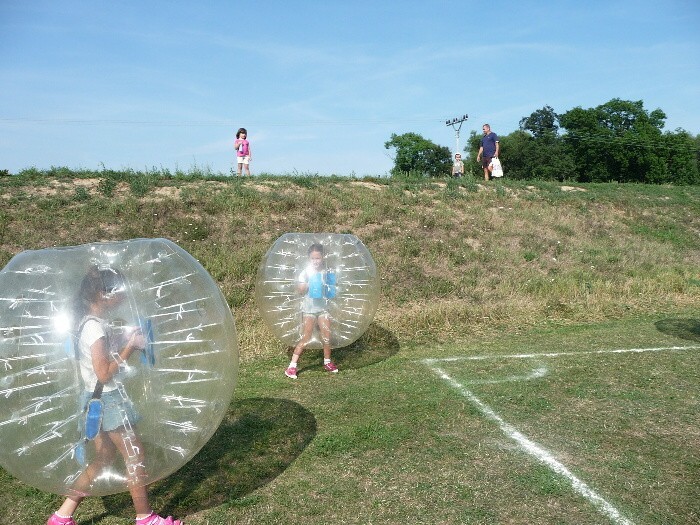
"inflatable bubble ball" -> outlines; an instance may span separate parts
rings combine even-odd
[[[331,322],[330,344],[334,348],[344,347],[356,341],[367,329],[372,321],[378,305],[380,285],[375,263],[366,247],[356,236],[349,234],[315,233],[287,233],[278,238],[267,252],[259,267],[256,283],[256,298],[262,317],[272,332],[286,345],[295,346],[302,336],[302,315],[306,312],[326,312]],[[316,327],[313,336],[306,348],[322,348],[321,337]],[[300,292],[299,285],[302,280],[308,284],[308,291]],[[320,259],[319,266],[314,270],[312,258]]]
[[[227,412],[237,379],[238,349],[233,315],[211,275],[188,253],[167,239],[138,239],[134,240],[21,252],[0,273],[0,465],[15,477],[40,490],[67,495],[110,495],[162,479],[180,468],[206,444]]]

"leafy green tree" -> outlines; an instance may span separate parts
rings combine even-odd
[[[452,163],[450,148],[438,145],[416,133],[405,133],[401,135],[392,134],[389,141],[385,142],[385,149],[395,148],[394,166],[391,171],[392,176],[402,176],[415,175],[435,177],[450,175]]]
[[[662,110],[657,109],[648,113],[643,107],[643,101],[626,101],[616,98],[595,108],[587,109],[576,107],[560,116],[560,125],[568,131],[564,136],[565,143],[570,149],[576,164],[577,180],[584,182],[592,181],[603,182],[611,181],[628,182],[663,182],[668,180],[669,172],[663,155],[659,154],[659,147],[663,142],[662,130],[666,116]]]
[[[535,111],[528,117],[521,119],[519,132],[515,132],[503,138],[503,146],[505,153],[502,160],[509,164],[514,164],[517,171],[513,174],[514,178],[518,176],[517,167],[522,164],[522,178],[563,181],[575,178],[575,165],[571,154],[559,133],[559,116],[549,105]]]
[[[553,108],[547,105],[540,109],[535,111],[531,115],[520,120],[519,126],[521,130],[528,131],[532,134],[535,139],[540,139],[547,138],[551,140],[558,136],[559,126],[559,115],[554,112]]]
[[[698,164],[698,160],[700,153],[698,150],[698,140],[700,137],[694,137],[684,130],[679,128],[673,133],[668,132],[663,135],[663,148],[665,156],[665,161],[668,168],[668,175],[667,180],[649,182],[670,182],[676,184],[700,184],[700,168]]]
[[[573,180],[575,176],[575,165],[561,138],[557,136],[543,136],[536,138],[526,131],[518,130],[501,138],[501,159],[506,177],[514,179],[532,179],[558,181]]]
[[[482,135],[473,130],[472,130],[467,140],[467,143],[464,149],[465,154],[463,159],[465,167],[465,175],[470,174],[474,177],[483,179],[483,170],[480,163],[476,161]]]
[[[537,160],[536,141],[530,133],[521,130],[517,130],[505,136],[500,137],[500,158],[504,171],[504,176],[511,179],[517,179],[521,180],[533,178],[533,169],[537,164]]]

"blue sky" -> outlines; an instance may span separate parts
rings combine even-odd
[[[659,107],[667,114],[666,127],[700,134],[700,4],[698,0],[518,1],[365,1],[164,1],[0,0],[0,167],[14,173],[29,167],[189,170],[194,166],[228,174],[234,162],[233,142],[237,127],[248,127],[253,156],[251,172],[362,175],[385,175],[394,164],[384,144],[392,133],[416,132],[440,145],[455,149],[455,132],[444,121],[468,113],[460,134],[460,150],[471,132],[487,121],[498,135],[516,131],[520,119],[547,105],[562,113],[577,106],[591,108],[615,98],[642,100],[648,112]]]

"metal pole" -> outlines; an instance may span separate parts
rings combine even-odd
[[[455,131],[456,148],[454,153],[461,153],[459,147],[460,147],[459,140],[459,135],[462,124],[468,119],[468,115],[464,114],[463,116],[454,118],[446,121],[446,126],[452,126]]]

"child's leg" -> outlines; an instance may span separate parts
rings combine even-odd
[[[244,166],[246,171],[246,175],[249,176],[251,176],[250,170],[249,163],[246,163]]]
[[[143,447],[137,435],[133,432],[127,432],[123,427],[119,430],[108,433],[110,438],[123,457],[129,477],[128,484],[134,507],[138,518],[146,517],[152,513],[148,498],[146,484],[146,475],[143,452]]]
[[[242,174],[243,167],[243,163],[238,163],[237,166],[237,176],[241,176]]]
[[[326,372],[337,373],[338,369],[331,359],[331,344],[330,337],[331,339],[330,326],[330,318],[327,313],[318,318],[319,328],[323,345],[323,355],[324,353],[323,367]]]
[[[296,365],[300,356],[311,339],[313,334],[313,330],[315,323],[315,316],[311,315],[303,315],[303,335],[301,339],[295,348],[292,358],[292,364]]]
[[[116,456],[116,449],[111,441],[106,436],[105,432],[100,432],[95,438],[93,442],[95,447],[96,455],[95,460],[90,463],[77,479],[71,489],[72,495],[66,498],[56,514],[63,516],[72,516],[84,497],[83,495],[97,475],[99,475],[104,467],[112,464]]]
[[[72,516],[81,502],[84,497],[71,496],[66,498],[60,508],[55,512],[60,516],[67,517]]]
[[[330,319],[328,315],[323,315],[318,317],[318,324],[323,346],[324,359],[328,360],[331,359],[330,332]]]

